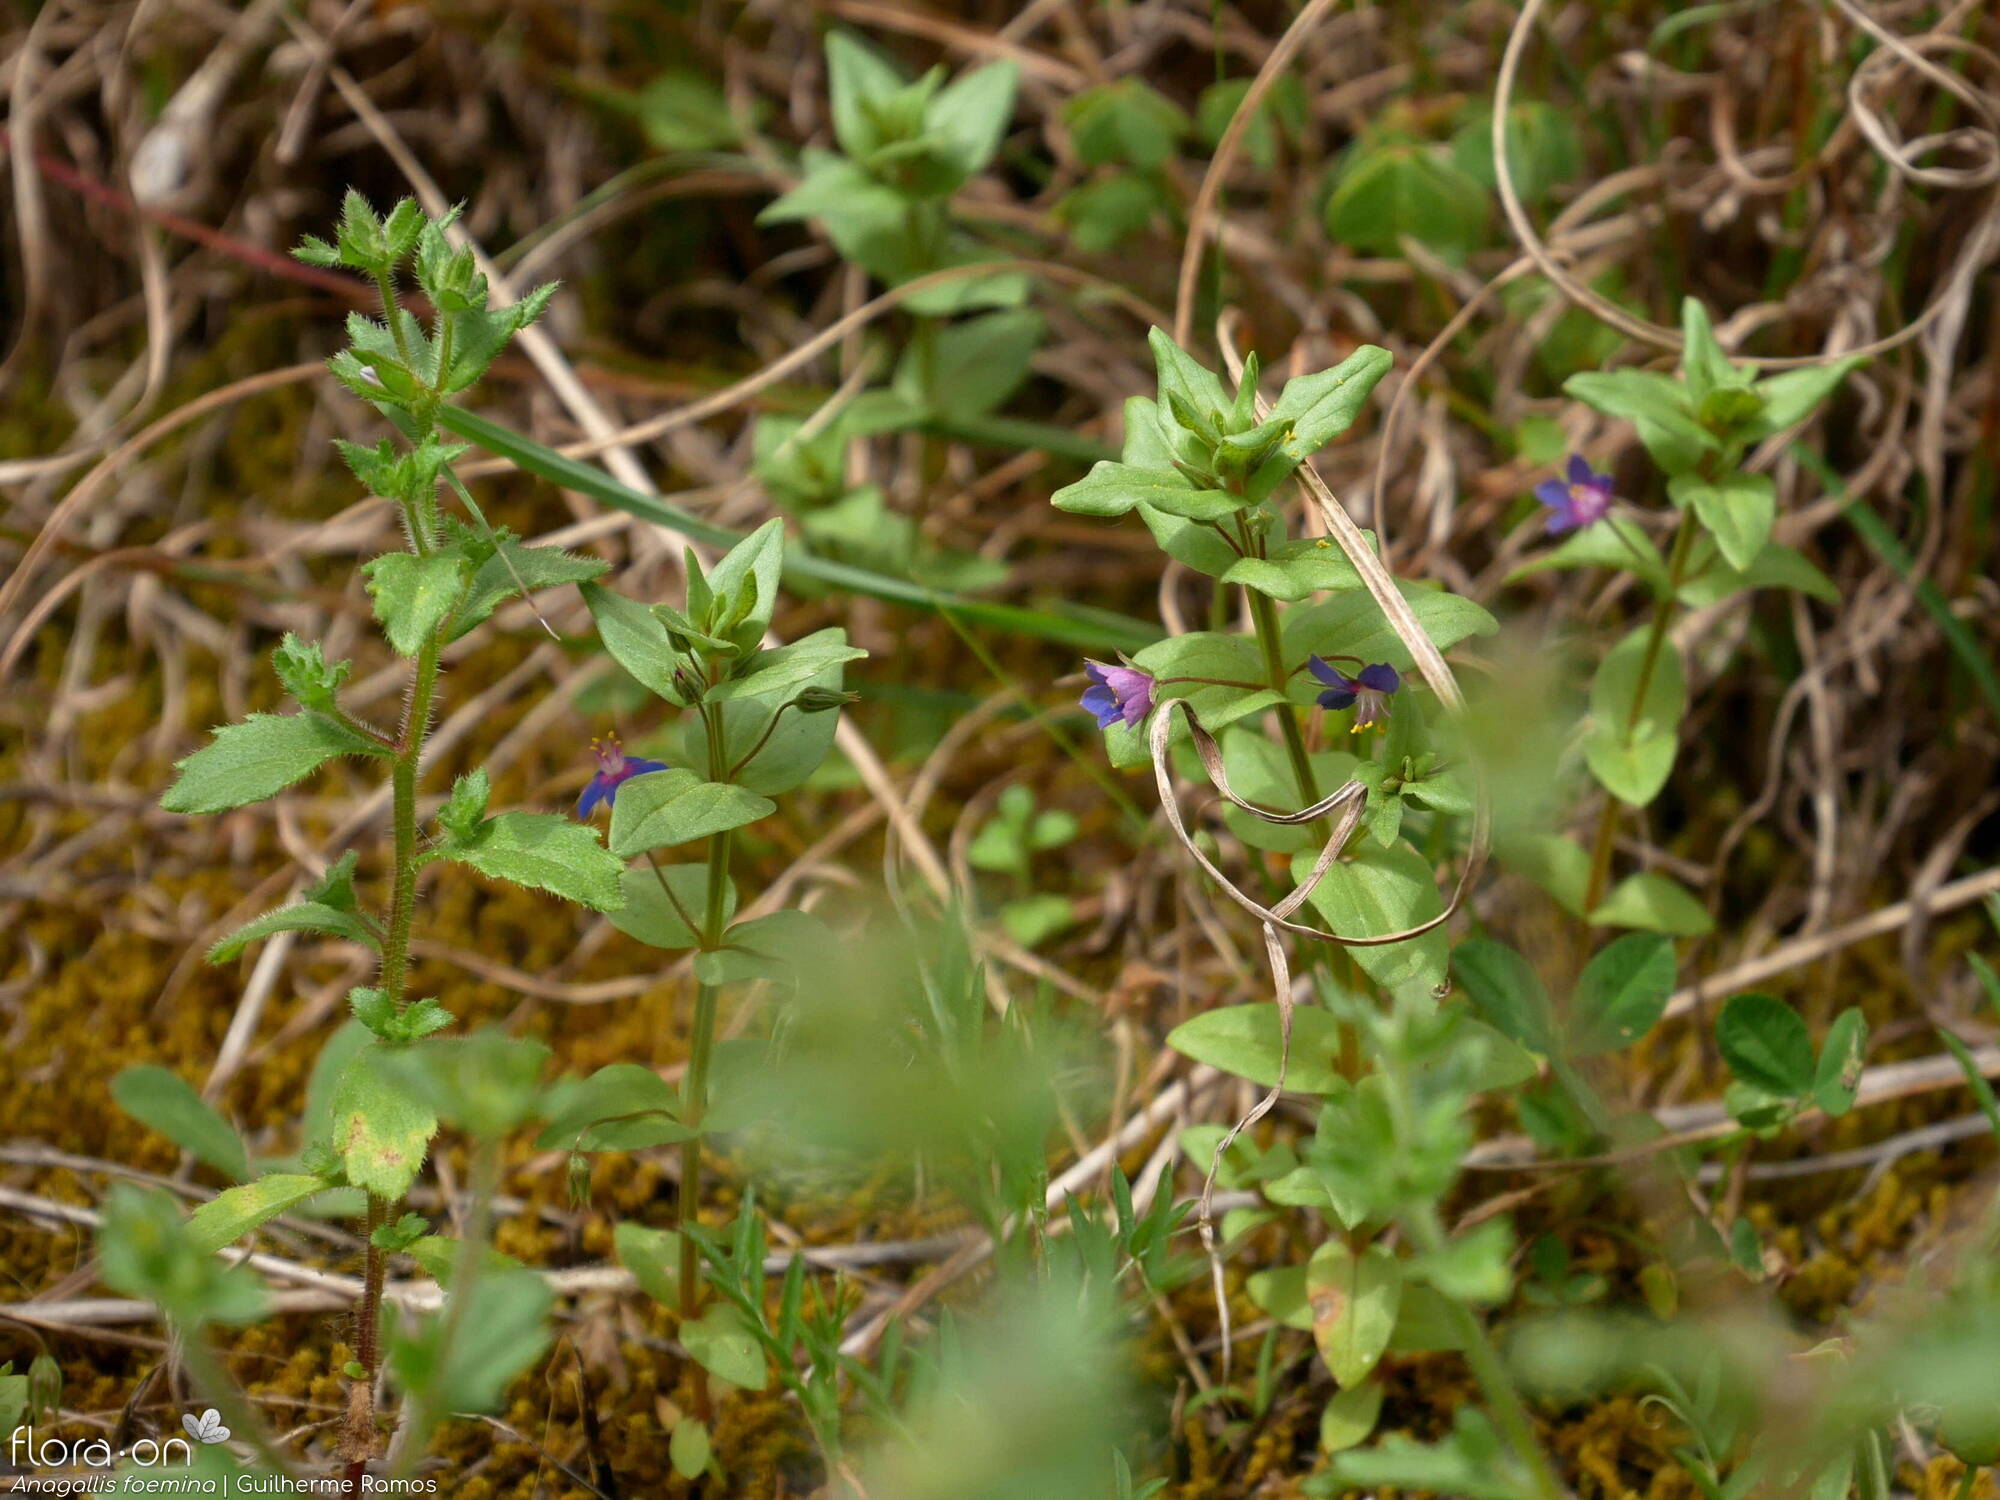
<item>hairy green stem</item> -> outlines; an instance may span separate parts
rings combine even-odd
[[[372,1192],[368,1194],[363,1228],[364,1270],[362,1294],[355,1309],[355,1360],[364,1373],[350,1383],[347,1415],[338,1452],[345,1463],[343,1494],[349,1500],[359,1495],[365,1472],[375,1444],[374,1389],[380,1362],[379,1338],[381,1301],[386,1274],[386,1255],[374,1244],[373,1233],[387,1221],[392,1204]]]
[[[419,650],[392,776],[394,871],[390,921],[380,966],[381,989],[400,1006],[403,999],[407,973],[408,949],[414,917],[418,833],[416,810],[416,788],[423,747],[429,729],[438,674],[439,640],[434,634]]]
[[[418,867],[417,782],[434,706],[441,642],[435,631],[419,648],[392,771],[393,874],[390,916],[381,951],[379,987],[399,1012],[404,1004]],[[341,1447],[347,1463],[345,1491],[357,1495],[373,1441],[373,1395],[380,1364],[379,1327],[387,1257],[373,1242],[373,1230],[392,1218],[397,1205],[370,1193],[366,1223],[363,1290],[357,1309],[356,1359],[362,1369],[350,1407],[350,1422]],[[397,317],[393,284],[386,272],[377,276],[388,326],[407,365],[412,358]],[[420,557],[429,550],[435,536],[434,499],[430,515],[411,515],[410,548]],[[440,396],[435,393],[416,416],[421,436],[435,432],[434,414]]]
[[[1677,594],[1684,580],[1696,529],[1694,513],[1690,507],[1683,515],[1671,549],[1666,587],[1655,605],[1631,705],[1621,730],[1621,740],[1628,745],[1641,718],[1644,705],[1673,616]],[[1622,803],[1607,790],[1593,840],[1589,878],[1582,911],[1586,920],[1602,901],[1608,883],[1615,830]]]

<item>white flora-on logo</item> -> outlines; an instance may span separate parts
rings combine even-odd
[[[199,1417],[184,1413],[181,1419],[183,1427],[191,1437],[204,1444],[216,1444],[226,1441],[230,1436],[230,1430],[221,1423],[218,1409],[210,1408],[201,1413]]]

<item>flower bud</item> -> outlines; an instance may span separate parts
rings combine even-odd
[[[853,692],[809,686],[793,700],[792,706],[800,712],[809,714],[834,710],[859,701],[859,695]]]

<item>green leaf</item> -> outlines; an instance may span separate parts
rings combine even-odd
[[[1406,844],[1388,848],[1361,846],[1351,858],[1331,866],[1309,897],[1330,931],[1344,937],[1378,936],[1412,927],[1439,915],[1445,907],[1430,865]],[[1393,992],[1411,984],[1433,989],[1444,981],[1449,964],[1449,943],[1441,925],[1418,936],[1386,945],[1348,946],[1345,952],[1376,982]],[[1296,882],[1309,873],[1315,856],[1307,850],[1293,857],[1291,874]]]
[[[26,1374],[14,1374],[12,1360],[0,1365],[0,1428],[11,1436],[23,1423],[28,1416],[30,1407],[29,1378]]]
[[[1306,1297],[1306,1266],[1290,1265],[1252,1273],[1247,1279],[1246,1289],[1254,1304],[1283,1326],[1304,1331],[1311,1330],[1311,1310]]]
[[[320,1048],[307,1079],[300,1128],[300,1139],[306,1150],[330,1148],[333,1131],[333,1104],[340,1080],[356,1055],[374,1042],[369,1030],[357,1020],[347,1018],[337,1027]]]
[[[1713,918],[1692,894],[1668,876],[1656,872],[1640,872],[1626,878],[1613,888],[1589,915],[1591,925],[1627,927],[1674,936],[1702,936],[1713,929]]]
[[[1465,1075],[1465,1087],[1469,1093],[1503,1093],[1515,1091],[1540,1076],[1541,1066],[1536,1054],[1483,1021],[1464,1016],[1458,1023],[1458,1050],[1469,1060]]]
[[[688,152],[720,151],[738,144],[739,132],[722,89],[716,81],[691,70],[671,67],[646,85],[631,102],[647,142],[658,150]]]
[[[1775,488],[1769,475],[1732,472],[1708,483],[1686,474],[1669,480],[1669,494],[1676,506],[1691,508],[1716,541],[1730,565],[1742,571],[1754,565],[1769,539],[1775,516]]]
[[[239,928],[212,946],[207,955],[209,963],[224,963],[236,957],[251,943],[283,931],[315,932],[345,939],[373,949],[380,948],[374,932],[357,914],[312,901],[302,901],[268,912]]]
[[[424,643],[433,637],[458,600],[466,583],[467,564],[463,555],[455,551],[441,551],[422,557],[406,552],[387,553],[363,564],[366,586],[374,601],[375,613],[393,647],[403,656],[415,656]]]
[[[490,1025],[469,1034],[392,1050],[389,1062],[413,1093],[426,1100],[440,1119],[460,1133],[484,1142],[499,1142],[544,1113],[542,1076],[550,1055],[546,1045],[530,1038],[511,1037]],[[400,1028],[406,1038],[422,1036],[450,1020],[450,1015],[432,1001],[419,1001],[406,1008]]]
[[[632,1273],[640,1289],[661,1305],[671,1308],[678,1307],[680,1279],[679,1274],[680,1236],[673,1231],[653,1228],[621,1220],[614,1225],[613,1233],[615,1254],[619,1264]]]
[[[614,804],[610,836],[611,852],[620,860],[653,850],[680,845],[747,825],[776,811],[774,803],[735,784],[707,782],[682,767],[630,779],[622,788]]]
[[[183,1224],[177,1205],[164,1193],[121,1183],[112,1186],[103,1206],[97,1235],[98,1273],[104,1285],[122,1294],[152,1301],[185,1329],[211,1322],[249,1324],[266,1315],[269,1299],[257,1275],[241,1267],[226,1267],[196,1245]]]
[[[218,1251],[267,1221],[334,1185],[322,1177],[302,1174],[271,1174],[228,1190],[196,1208],[187,1223],[189,1238],[204,1254]]]
[[[1347,430],[1365,406],[1373,390],[1394,362],[1387,349],[1363,344],[1335,367],[1313,374],[1296,377],[1287,382],[1272,410],[1272,418],[1292,425],[1281,449],[1295,466]]]
[[[655,867],[649,863],[626,868],[620,880],[626,903],[608,914],[613,925],[638,941],[667,950],[690,948],[700,944],[699,924],[706,919],[707,873],[706,864],[689,862]],[[736,893],[733,882],[726,886],[724,904],[725,921],[735,911]]]
[[[450,795],[437,814],[437,822],[447,833],[459,838],[471,838],[477,835],[485,821],[490,798],[490,782],[488,774],[482,766],[455,779]]]
[[[1656,547],[1635,522],[1623,516],[1612,516],[1568,534],[1559,545],[1510,571],[1505,581],[1511,583],[1541,571],[1590,567],[1601,567],[1633,573],[1657,593],[1665,590],[1668,576],[1667,568]]]
[[[449,1288],[463,1258],[465,1246],[463,1241],[438,1234],[423,1234],[406,1245],[404,1250],[424,1272],[444,1287]],[[480,1274],[526,1270],[521,1261],[489,1245],[480,1245],[478,1261]]]
[[[1511,1259],[1514,1243],[1513,1232],[1505,1219],[1490,1219],[1409,1263],[1409,1274],[1420,1277],[1447,1297],[1476,1306],[1493,1306],[1505,1301],[1513,1288]]]
[[[333,1090],[331,1144],[342,1160],[350,1183],[383,1198],[400,1199],[414,1181],[423,1164],[429,1139],[437,1127],[436,1115],[389,1062],[397,1049],[378,1042],[356,1053]]]
[[[1623,369],[1608,371],[1587,371],[1572,375],[1564,382],[1563,391],[1606,415],[1632,421],[1648,451],[1667,473],[1675,475],[1691,472],[1705,455],[1717,450],[1717,440],[1696,419],[1685,388],[1676,380],[1660,372]]]
[[[1363,590],[1347,590],[1321,602],[1286,611],[1282,631],[1287,666],[1302,667],[1308,654],[1348,653],[1366,663],[1385,662],[1405,672],[1413,660],[1374,599]],[[1475,602],[1440,590],[1401,581],[1397,585],[1426,635],[1443,652],[1470,636],[1494,634],[1499,623]],[[1293,701],[1309,705],[1322,687],[1305,672],[1295,671]]]
[[[1644,806],[1657,796],[1671,770],[1678,727],[1686,706],[1685,680],[1678,650],[1664,638],[1654,653],[1649,673],[1646,664],[1651,627],[1635,629],[1610,651],[1595,673],[1590,692],[1590,720],[1585,743],[1586,757],[1593,772],[1612,793],[1632,806]],[[1639,699],[1643,679],[1644,698]]]
[[[711,1439],[707,1425],[693,1416],[684,1416],[674,1425],[669,1442],[669,1459],[676,1474],[687,1479],[697,1478],[707,1470],[711,1457]]]
[[[894,64],[846,30],[828,33],[825,45],[831,113],[836,139],[850,156],[864,159],[883,143],[868,106],[900,92],[906,84]]]
[[[1690,296],[1683,299],[1681,320],[1683,336],[1682,369],[1691,401],[1698,409],[1713,391],[1747,384],[1747,377],[1730,362],[1715,338],[1707,311],[1698,299]]]
[[[771,797],[801,785],[820,767],[832,749],[840,714],[782,711],[782,706],[755,699],[730,704],[722,715],[725,747],[724,763],[731,768],[730,779],[745,790]],[[683,715],[677,728],[676,757],[683,766],[709,765],[708,729],[702,715]],[[807,686],[832,691],[841,690],[843,673],[838,662],[822,670]],[[844,647],[846,638],[841,627],[828,627],[793,643],[802,646],[826,643]]]
[[[996,62],[962,75],[939,91],[924,114],[928,131],[939,139],[963,181],[984,169],[997,150],[1012,114],[1019,77],[1019,65],[1011,59]]]
[[[545,1318],[554,1296],[542,1277],[526,1269],[482,1275],[472,1283],[468,1305],[426,1316],[414,1333],[396,1335],[390,1342],[389,1368],[402,1389],[422,1392],[439,1412],[484,1412],[498,1408],[511,1381],[540,1358],[549,1341]]]
[[[299,781],[330,759],[351,754],[387,755],[386,748],[317,713],[305,712],[295,715],[252,714],[246,720],[216,729],[211,743],[178,763],[179,777],[161,800],[163,810],[184,814],[217,813],[263,800]]]
[[[1817,1067],[1809,1033],[1803,1019],[1787,1004],[1767,994],[1752,992],[1731,997],[1723,1006],[1716,1023],[1717,1043],[1725,1062],[1737,1080],[1782,1098],[1795,1099],[1813,1090]]]
[[[1853,1107],[1863,1068],[1867,1029],[1864,1015],[1858,1007],[1849,1007],[1834,1020],[1821,1047],[1812,1090],[1814,1100],[1825,1113],[1833,1117],[1842,1116]]]
[[[1360,575],[1342,548],[1326,538],[1293,540],[1277,544],[1266,558],[1235,558],[1221,575],[1221,582],[1255,589],[1282,602],[1298,602],[1316,593],[1362,588]],[[1365,533],[1372,549],[1374,542],[1373,533]]]
[[[1320,1425],[1320,1447],[1325,1452],[1336,1453],[1358,1445],[1375,1430],[1384,1396],[1384,1387],[1378,1382],[1370,1382],[1342,1390],[1331,1398],[1323,1409]]]
[[[758,652],[747,658],[734,677],[707,692],[706,700],[712,703],[754,698],[772,699],[774,705],[795,696],[795,692],[829,670],[866,657],[868,652],[838,640],[814,639],[797,641],[775,649]]]
[[[1564,384],[1564,392],[1607,416],[1636,422],[1643,420],[1709,447],[1714,446],[1712,437],[1702,431],[1695,419],[1687,390],[1674,377],[1655,371],[1621,369],[1606,371],[1586,371],[1571,376]]]
[[[1496,940],[1474,938],[1460,944],[1452,953],[1452,968],[1478,1015],[1498,1032],[1532,1052],[1545,1057],[1556,1055],[1558,1047],[1553,1006],[1540,978],[1522,955]]]
[[[578,1151],[635,1150],[680,1143],[696,1133],[680,1122],[680,1101],[674,1090],[650,1068],[636,1063],[613,1063],[578,1081],[564,1083],[551,1093],[549,1123],[537,1140],[537,1148]]]
[[[1511,838],[1495,850],[1503,866],[1526,877],[1542,888],[1565,910],[1581,917],[1589,879],[1590,856],[1574,841],[1554,835],[1530,835]]]
[[[1282,73],[1264,97],[1241,135],[1241,152],[1263,171],[1274,167],[1280,130],[1286,138],[1296,140],[1303,130],[1308,108],[1303,84],[1295,74]],[[1201,93],[1194,118],[1199,138],[1211,148],[1218,146],[1251,88],[1251,79],[1237,78],[1210,83]]]
[[[1003,818],[995,818],[978,830],[966,848],[966,863],[978,870],[1025,876],[1028,872],[1028,847],[1017,825]]]
[[[1166,330],[1155,326],[1149,330],[1148,343],[1155,362],[1158,394],[1157,411],[1163,432],[1180,429],[1171,414],[1177,401],[1184,407],[1203,414],[1216,413],[1231,409],[1233,403],[1219,376],[1179,346]]]
[[[1461,254],[1479,247],[1488,237],[1491,197],[1476,179],[1467,175],[1443,150],[1430,144],[1375,138],[1352,147],[1336,172],[1324,212],[1326,230],[1337,245],[1366,254],[1398,256],[1405,235],[1441,252]]]
[[[1571,1051],[1585,1057],[1626,1047],[1646,1033],[1658,1022],[1676,982],[1676,967],[1672,944],[1665,936],[1642,933],[1618,937],[1590,960],[1579,977],[1571,1005],[1576,1029]]]
[[[1240,722],[1220,735],[1224,764],[1236,793],[1265,807],[1282,808],[1299,805],[1300,796],[1295,772],[1285,749],[1254,722]],[[1311,828],[1275,825],[1226,805],[1222,813],[1229,830],[1249,847],[1290,854],[1320,845]],[[1311,754],[1309,758],[1318,785],[1324,788],[1345,784],[1357,767],[1357,757],[1338,749]]]
[[[1156,182],[1138,174],[1117,174],[1084,183],[1059,199],[1054,206],[1055,217],[1067,227],[1072,244],[1085,254],[1099,255],[1111,252],[1128,239],[1144,231],[1165,206]]]
[[[353,886],[353,878],[359,859],[359,851],[350,849],[333,862],[320,877],[308,886],[303,894],[303,900],[329,906],[341,912],[354,912],[357,904]]]
[[[320,643],[303,641],[296,635],[288,632],[273,653],[273,669],[288,693],[304,708],[330,714],[335,712],[337,692],[351,672],[352,662],[343,660],[327,664]]]
[[[773,517],[748,535],[716,563],[706,582],[718,601],[747,597],[748,608],[740,613],[733,612],[727,629],[717,629],[744,651],[753,650],[767,629],[777,601],[784,555],[784,529],[782,519]]]
[[[1848,374],[1866,360],[1849,358],[1826,365],[1785,371],[1759,380],[1753,388],[1763,404],[1761,412],[1744,430],[1744,436],[1751,442],[1773,435],[1806,419],[1833,391]]]
[[[1069,99],[1062,112],[1079,159],[1088,167],[1123,163],[1149,172],[1158,169],[1173,156],[1193,124],[1179,107],[1136,77],[1129,77],[1086,90]]]
[[[1176,471],[1142,469],[1118,462],[1099,461],[1084,478],[1060,489],[1050,499],[1057,508],[1072,513],[1111,517],[1125,514],[1143,502],[1164,514],[1201,522],[1225,519],[1250,503],[1220,490],[1199,490]]]
[[[1342,1388],[1353,1388],[1372,1371],[1387,1348],[1396,1320],[1403,1283],[1400,1265],[1383,1245],[1371,1245],[1358,1257],[1343,1241],[1329,1240],[1316,1250],[1308,1263],[1306,1282],[1314,1339],[1331,1373]]]
[[[806,418],[778,413],[756,417],[752,427],[752,472],[778,501],[789,507],[835,503],[846,491],[844,466],[853,414],[851,404],[841,420],[829,423],[812,435],[805,434]]]
[[[695,970],[698,981],[713,986],[763,979],[795,981],[825,962],[826,955],[838,947],[825,922],[808,911],[780,910],[727,929],[721,947],[696,956]]]
[[[1268,1088],[1277,1083],[1281,1036],[1278,1007],[1273,1001],[1203,1011],[1174,1029],[1166,1039],[1169,1046],[1187,1057]],[[1318,1006],[1302,1005],[1294,1009],[1289,1065],[1284,1083],[1287,1090],[1305,1094],[1331,1094],[1349,1087],[1337,1066],[1341,1042],[1338,1023],[1332,1015]]]
[[[762,1391],[768,1383],[768,1371],[765,1353],[739,1311],[724,1302],[713,1302],[696,1322],[683,1325],[678,1336],[689,1356],[718,1378],[745,1390]]]
[[[1161,551],[1199,572],[1219,579],[1241,560],[1242,554],[1213,527],[1165,513],[1150,505],[1140,504],[1138,513],[1149,529]],[[1275,540],[1282,532],[1282,521],[1268,506],[1245,514],[1254,535],[1260,533],[1266,537],[1266,547],[1282,545]]]
[[[1583,167],[1582,148],[1574,125],[1564,112],[1543,102],[1513,104],[1509,109],[1506,130],[1507,161],[1515,190],[1526,204],[1539,204],[1556,187],[1576,179]],[[1491,110],[1480,110],[1451,138],[1452,159],[1461,171],[1489,189],[1497,188],[1492,142]]]
[[[1000,406],[1028,377],[1030,359],[1043,338],[1047,327],[1039,313],[1024,309],[998,310],[938,329],[927,362],[913,344],[898,363],[893,387],[912,408],[961,419],[980,416]]]
[[[1073,927],[1077,921],[1075,907],[1068,897],[1052,892],[1043,892],[1007,902],[999,913],[1001,924],[1011,940],[1023,948],[1032,949],[1056,935]]]
[[[674,678],[675,669],[682,659],[671,644],[664,624],[646,606],[593,583],[585,583],[579,589],[596,623],[602,645],[624,670],[652,693],[679,707],[688,705]]]
[[[124,1112],[231,1179],[240,1182],[251,1175],[247,1151],[239,1134],[180,1076],[158,1065],[144,1064],[126,1068],[115,1076],[110,1087],[114,1100]]]
[[[437,855],[467,865],[489,876],[548,891],[598,911],[615,911],[622,899],[623,862],[600,845],[594,828],[561,815],[515,811],[484,821],[472,835],[451,837],[440,848]],[[648,781],[674,773],[654,773],[632,779],[622,788],[617,807]]]
[[[473,574],[464,602],[452,620],[451,639],[460,638],[490,617],[499,604],[525,590],[530,593],[567,584],[587,582],[609,571],[609,565],[600,559],[574,555],[558,548],[525,546],[503,540],[499,552],[482,563]]]
[[[1674,734],[1638,732],[1628,741],[1619,732],[1593,729],[1584,742],[1586,761],[1594,776],[1615,797],[1630,806],[1641,807],[1651,802],[1669,779],[1678,746]]]
[[[1449,1315],[1449,1300],[1428,1284],[1413,1282],[1405,1286],[1396,1327],[1392,1334],[1390,1348],[1402,1352],[1433,1352],[1464,1349],[1464,1343]]]
[[[1787,588],[1829,604],[1839,604],[1843,598],[1833,582],[1799,551],[1774,541],[1766,541],[1749,568],[1739,572],[1710,553],[1711,560],[1688,578],[1678,593],[1681,601],[1695,608],[1707,607],[1744,588],[1769,587]]]

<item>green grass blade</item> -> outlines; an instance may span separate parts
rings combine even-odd
[[[789,576],[928,612],[948,608],[965,622],[1086,650],[1135,651],[1160,639],[1161,629],[1130,617],[1091,608],[1038,609],[936,592],[913,582],[814,555],[795,542],[786,547],[785,570]],[[456,406],[444,405],[437,414],[439,425],[557,486],[572,490],[711,547],[726,548],[741,540],[737,533],[717,527],[656,497],[629,488],[596,467],[566,457],[506,427]]]

